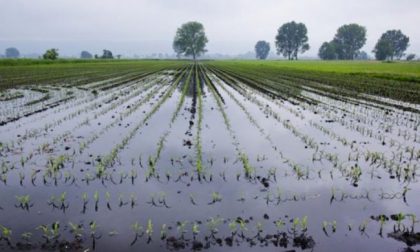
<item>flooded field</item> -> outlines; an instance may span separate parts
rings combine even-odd
[[[306,78],[296,73],[275,76],[258,70],[248,75],[233,67],[210,62],[197,64],[178,63],[141,72],[120,71],[101,78],[79,79],[77,74],[71,75],[73,82],[55,79],[57,83],[24,85],[1,91],[0,103],[0,250],[123,251],[201,250],[222,251],[415,251],[420,249],[420,223],[419,177],[420,159],[420,94],[417,83],[397,100],[395,91],[380,87],[376,90],[356,94],[351,88],[337,89],[331,78],[327,80],[314,75]],[[370,77],[365,82],[383,81]]]

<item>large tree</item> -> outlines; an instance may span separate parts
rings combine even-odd
[[[344,25],[339,28],[333,40],[336,46],[336,51],[338,55],[339,59],[346,59],[353,60],[358,54],[360,49],[365,45],[366,41],[366,28],[357,24],[347,24],[349,25]]]
[[[43,54],[43,58],[46,59],[51,60],[55,60],[57,59],[59,55],[58,53],[58,49],[55,49],[53,48],[48,50]]]
[[[16,48],[12,47],[11,48],[7,48],[5,51],[5,57],[8,58],[18,58],[20,57],[20,53]]]
[[[332,42],[324,42],[319,49],[318,55],[321,59],[326,60],[334,60],[338,58],[336,47],[336,45],[334,41],[330,41]]]
[[[103,55],[99,58],[104,59],[114,59],[113,53],[109,50],[105,49],[103,51]]]
[[[276,37],[276,41],[277,53],[282,55],[290,60],[296,59],[297,61],[298,57],[297,56],[299,52],[303,53],[309,49],[309,44],[307,43],[308,39],[307,34],[307,29],[305,24],[292,21],[288,23],[282,25],[279,29]]]
[[[205,47],[208,41],[207,36],[206,38],[204,27],[201,23],[197,22],[189,22],[184,24],[179,28],[178,28],[174,39],[173,46],[174,51],[176,52],[178,56],[182,55],[187,56],[192,56],[194,60],[202,54],[206,52]]]
[[[87,51],[82,51],[81,54],[80,58],[83,59],[91,59],[93,58],[92,54]]]
[[[405,51],[409,45],[409,38],[405,35],[399,30],[390,30],[382,34],[375,47],[374,51],[376,59],[380,60],[384,60],[388,58],[393,60],[395,56],[398,60],[403,56]]]
[[[391,54],[392,56],[392,46],[390,42],[385,40],[379,40],[376,45],[374,50],[373,51],[377,60],[386,60]]]
[[[406,58],[407,61],[411,61],[415,59],[416,58],[416,54],[410,53],[412,54],[408,54]]]
[[[270,44],[268,42],[264,41],[258,41],[255,46],[255,50],[256,56],[257,58],[262,60],[266,59],[269,53],[270,49]]]

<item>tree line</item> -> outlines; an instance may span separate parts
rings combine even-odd
[[[333,39],[329,42],[324,42],[319,49],[318,56],[324,60],[353,60],[357,58],[368,58],[367,53],[359,51],[366,44],[366,28],[358,24],[345,24],[339,27]],[[278,55],[282,55],[289,60],[298,60],[298,55],[303,53],[310,49],[307,33],[307,28],[305,24],[293,21],[284,24],[277,30],[277,34],[275,38],[275,45]],[[183,56],[190,57],[194,60],[206,52],[206,45],[208,42],[204,27],[201,23],[193,21],[194,22],[187,22],[177,29],[173,44],[173,49],[179,57]],[[399,30],[388,30],[378,40],[372,52],[377,60],[388,60],[401,59],[409,45],[410,39]],[[261,40],[256,43],[255,48],[256,57],[259,59],[266,59],[270,51],[270,46],[269,42]],[[114,55],[110,50],[104,49],[102,55],[93,55],[87,51],[81,51],[80,59],[114,59]],[[43,54],[43,58],[51,60],[57,59],[59,55],[58,49],[53,48],[48,50]],[[19,58],[21,53],[15,48],[7,48],[5,53],[7,58]],[[407,56],[407,60],[412,60],[416,57],[413,53]],[[117,54],[116,58],[120,58],[122,56]]]
[[[367,58],[367,53],[359,51],[366,44],[366,28],[357,24],[347,24],[339,27],[333,39],[329,42],[324,42],[319,49],[318,54],[319,58],[326,60],[353,60],[359,57]],[[298,60],[298,53],[303,53],[310,48],[308,43],[307,30],[305,24],[292,21],[283,25],[279,28],[275,39],[275,43],[277,50],[277,54],[281,54],[290,60]],[[401,59],[409,45],[409,37],[405,35],[399,30],[388,30],[378,40],[372,52],[377,60],[388,60]],[[266,59],[269,52],[269,43],[265,41],[258,41],[255,47],[256,57],[259,59]],[[413,60],[415,57],[414,53],[407,56],[407,60]]]
[[[328,60],[353,60],[359,57],[368,58],[367,53],[359,51],[366,44],[366,28],[357,24],[348,24],[339,27],[332,41],[323,43],[319,49],[318,55],[321,59]],[[283,24],[278,30],[275,39],[275,45],[277,50],[277,54],[281,55],[290,60],[298,60],[298,54],[303,53],[310,49],[308,42],[307,29],[305,24],[293,21]],[[205,34],[204,27],[201,23],[195,22],[189,22],[184,24],[177,30],[173,44],[174,51],[180,56],[190,56],[194,59],[207,51],[205,47],[208,40]],[[401,59],[409,45],[409,38],[399,30],[391,30],[385,32],[379,39],[373,51],[377,60],[388,60]],[[266,59],[270,51],[270,46],[269,42],[261,40],[256,43],[255,48],[256,57],[259,59]],[[407,56],[407,60],[413,60],[415,57],[414,53]]]
[[[114,59],[114,58],[120,59],[122,55],[117,55],[114,57],[113,53],[110,50],[104,49],[102,55],[97,55],[99,54],[92,55],[90,52],[86,51],[82,51],[80,55],[81,60],[82,59]],[[48,60],[54,60],[58,59],[59,55],[59,49],[53,48],[46,50],[45,52],[42,56],[43,59]],[[5,49],[5,57],[8,58],[15,59],[20,58],[20,54],[19,50],[13,47]]]

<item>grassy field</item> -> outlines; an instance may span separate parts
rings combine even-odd
[[[420,64],[417,62],[411,63],[401,62],[393,63],[371,62],[352,62],[346,61],[342,62],[306,61],[293,62],[283,61],[215,61],[208,64],[210,65],[219,69],[219,70],[239,75],[258,82],[272,82],[274,88],[280,89],[284,90],[284,86],[301,89],[306,87],[330,93],[352,97],[367,98],[360,95],[367,94],[415,103],[420,103]]]
[[[245,65],[245,64],[255,66],[275,68],[279,70],[286,68],[297,70],[329,72],[338,73],[347,73],[345,74],[353,73],[376,74],[392,74],[402,76],[420,77],[420,62],[400,62],[388,63],[377,61],[310,61],[301,60],[297,61],[226,61],[232,63],[238,62]]]
[[[16,87],[20,85],[45,84],[56,84],[61,85],[65,82],[76,86],[95,81],[99,81],[122,75],[137,74],[175,68],[185,63],[181,61],[136,60],[61,60],[55,61],[19,59],[20,60],[0,60],[0,90],[7,88]]]
[[[386,63],[374,61],[208,61],[209,65],[236,72],[247,76],[267,79],[278,82],[285,78],[316,82],[337,88],[338,92],[345,90],[350,91],[352,97],[355,93],[366,93],[411,102],[417,103],[420,90],[420,62],[404,62]],[[64,81],[72,83],[77,86],[92,81],[102,80],[125,73],[150,72],[166,69],[173,69],[185,63],[181,61],[161,60],[66,60],[51,61],[23,59],[19,60],[0,60],[0,89],[14,87],[18,85],[62,83]],[[293,80],[293,84],[298,83]]]

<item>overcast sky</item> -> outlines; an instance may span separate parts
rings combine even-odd
[[[85,49],[98,54],[101,49],[108,48],[123,55],[159,53],[172,53],[172,40],[177,29],[182,23],[194,20],[204,24],[209,41],[208,46],[209,53],[238,54],[252,51],[257,40],[268,40],[274,50],[274,38],[279,26],[292,20],[306,24],[311,48],[304,56],[316,56],[318,49],[322,42],[331,40],[339,26],[350,23],[359,23],[367,28],[367,44],[363,49],[370,53],[380,34],[389,29],[400,29],[410,37],[410,46],[407,52],[420,53],[420,0],[243,0],[0,0],[0,54],[6,47],[17,46],[21,53],[41,52],[50,47],[57,47],[63,55],[77,55]]]

